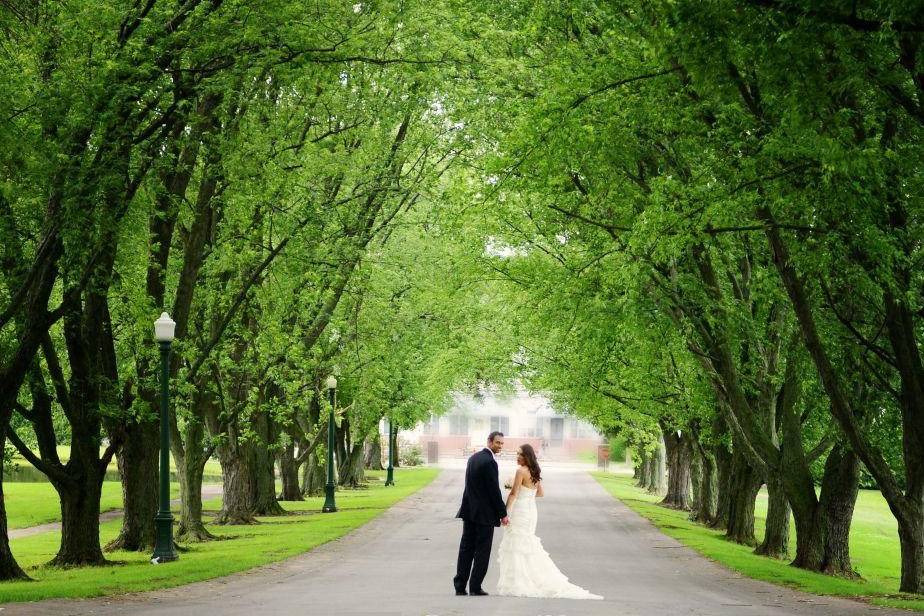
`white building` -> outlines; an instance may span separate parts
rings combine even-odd
[[[511,456],[521,443],[530,443],[541,459],[571,459],[583,452],[594,451],[604,440],[589,423],[557,411],[546,397],[519,391],[509,398],[490,393],[478,398],[470,395],[456,394],[453,408],[444,417],[431,416],[430,420],[417,425],[414,430],[402,433],[409,441],[421,444],[425,458],[433,462],[436,457],[461,457],[483,447],[490,432],[499,431],[505,434],[505,451]]]

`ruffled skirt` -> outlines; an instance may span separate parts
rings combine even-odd
[[[502,540],[498,550],[498,561],[500,577],[497,587],[497,595],[539,598],[593,599],[598,600],[603,598],[569,582],[568,578],[559,570],[543,547],[540,538],[535,534],[536,520],[536,508],[534,499],[523,499],[516,502],[510,515],[510,524],[504,528]]]

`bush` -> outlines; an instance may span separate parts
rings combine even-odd
[[[13,461],[18,451],[9,443],[5,443],[2,455],[2,462],[0,462],[0,472],[5,473],[11,473],[18,469],[18,464]]]
[[[625,461],[627,445],[623,437],[613,437],[609,439],[610,453],[610,462],[620,462]]]
[[[399,455],[400,465],[403,467],[419,466],[423,464],[422,447],[418,444],[405,444],[400,450]]]

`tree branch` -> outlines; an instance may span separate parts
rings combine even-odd
[[[574,211],[570,211],[553,204],[546,205],[551,209],[559,212],[569,217],[603,229],[614,239],[617,239],[617,232],[630,232],[631,228],[613,225],[588,218]]]
[[[895,360],[885,349],[866,338],[850,321],[850,320],[837,309],[832,295],[828,286],[823,279],[819,279],[819,284],[828,306],[839,322],[865,347],[887,364],[897,368],[897,364]]]
[[[120,47],[124,46],[130,37],[141,24],[156,3],[156,0],[147,0],[146,4],[142,9],[140,13],[132,19],[127,15],[125,19],[121,24],[117,41]]]
[[[292,233],[281,241],[264,259],[253,271],[235,297],[230,307],[222,317],[213,335],[206,344],[199,356],[186,374],[186,381],[190,383],[223,335],[225,330],[253,287],[259,282],[262,274],[282,251],[293,237],[310,221],[311,217],[307,217],[298,223]]]
[[[819,458],[835,444],[836,439],[833,431],[830,431],[825,434],[816,446],[806,454],[806,462],[810,464]]]
[[[580,106],[590,98],[597,95],[634,82],[650,79],[678,72],[680,68],[676,67],[623,79],[606,84],[575,98],[567,108],[572,110]]]
[[[771,9],[795,17],[809,17],[823,23],[843,25],[862,32],[878,32],[887,26],[893,30],[901,32],[924,32],[924,24],[901,21],[879,21],[859,18],[855,13],[848,14],[836,13],[832,11],[807,9],[781,0],[747,0],[749,4],[757,7]]]
[[[47,463],[37,456],[31,450],[20,438],[14,428],[10,425],[7,436],[23,457],[38,470],[51,479],[61,480],[65,478],[63,472],[52,464]]]

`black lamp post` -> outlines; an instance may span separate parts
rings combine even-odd
[[[393,475],[394,471],[394,467],[393,463],[394,459],[394,445],[395,437],[393,420],[390,417],[388,421],[389,427],[389,458],[385,486],[392,486],[395,484]]]
[[[335,424],[334,411],[336,399],[336,395],[337,379],[332,375],[326,379],[326,385],[329,393],[330,413],[328,423],[327,466],[327,481],[325,489],[325,502],[321,511],[328,513],[337,511],[335,500],[334,469]]]
[[[177,560],[179,556],[175,548],[173,537],[173,517],[170,510],[169,475],[170,438],[168,421],[169,395],[169,358],[176,324],[165,311],[155,323],[155,340],[159,343],[161,362],[161,398],[160,421],[160,464],[159,487],[159,509],[155,517],[155,547],[152,560],[155,564]]]

